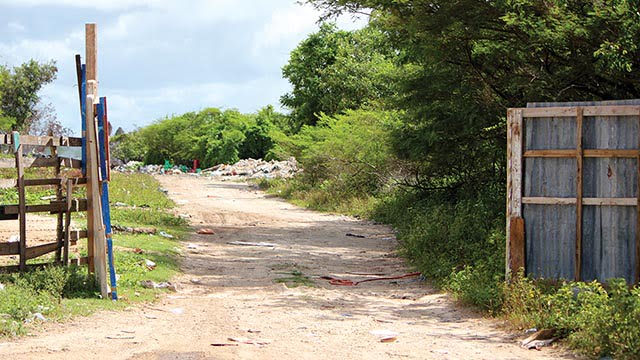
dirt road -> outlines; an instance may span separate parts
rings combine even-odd
[[[364,282],[356,286],[336,286],[318,277],[325,276],[363,281],[374,276],[365,274],[397,275],[409,272],[402,260],[393,254],[397,242],[388,228],[344,217],[303,210],[278,199],[268,197],[242,183],[220,182],[188,176],[161,176],[159,180],[179,206],[179,212],[190,214],[195,234],[184,244],[182,265],[185,274],[177,279],[178,292],[169,294],[158,303],[118,313],[103,312],[68,323],[47,326],[46,332],[12,342],[0,343],[0,359],[342,359],[570,359],[574,357],[555,348],[545,348],[541,351],[520,349],[517,345],[517,339],[499,330],[492,321],[457,307],[446,297],[412,277],[394,280]],[[290,288],[273,280],[288,277],[299,282],[308,277],[315,285]],[[395,334],[395,342],[381,342],[376,332]],[[271,246],[246,246],[228,244],[234,242],[261,242]],[[196,235],[195,230],[208,227],[215,231],[215,235]],[[253,343],[233,342],[229,338]]]

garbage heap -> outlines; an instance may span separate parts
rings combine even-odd
[[[198,171],[194,171],[183,166],[174,166],[168,169],[161,165],[145,165],[141,162],[131,161],[127,163],[114,166],[113,170],[120,172],[129,173],[137,172],[151,174],[163,174],[174,175],[188,173],[197,176],[220,177],[224,178],[229,177],[252,179],[270,178],[289,178],[301,171],[295,158],[292,157],[284,161],[267,161],[260,159],[247,159],[241,160],[234,164],[220,164],[213,167]]]

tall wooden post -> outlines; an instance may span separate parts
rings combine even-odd
[[[97,37],[95,24],[86,24],[86,139],[87,179],[87,198],[88,206],[87,217],[88,221],[89,267],[94,269],[96,278],[99,284],[103,298],[108,298],[108,290],[106,274],[106,247],[105,230],[102,218],[98,167],[99,166],[97,132],[94,107],[98,100],[97,77]]]

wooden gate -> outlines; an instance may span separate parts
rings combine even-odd
[[[625,278],[629,283],[638,282],[640,271],[639,211],[640,131],[640,99],[608,102],[544,103],[528,104],[527,108],[509,109],[507,114],[508,128],[507,231],[507,269],[514,272],[523,267],[526,274],[535,277],[572,279],[585,281],[596,280],[603,281],[615,277]]]
[[[75,245],[78,239],[87,237],[86,231],[72,230],[71,213],[88,210],[86,197],[73,199],[73,186],[86,184],[86,177],[65,177],[62,170],[81,169],[80,159],[74,159],[71,153],[81,154],[81,139],[70,137],[43,137],[24,135],[15,132],[11,134],[0,134],[0,147],[9,147],[14,158],[0,158],[0,169],[12,169],[15,178],[0,180],[0,188],[16,190],[18,201],[14,204],[0,204],[0,220],[11,220],[19,222],[17,241],[7,241],[8,239],[0,239],[0,255],[14,256],[18,254],[18,265],[1,266],[0,269],[12,271],[17,269],[24,271],[27,265],[27,261],[54,252],[54,263],[69,263],[69,246]],[[56,215],[57,226],[54,236],[49,243],[29,244],[27,217],[28,213],[43,213]],[[28,188],[44,186],[53,188],[55,195],[46,204],[41,201],[34,203],[27,200]],[[44,169],[38,172],[41,176],[27,176],[28,169]],[[86,263],[86,258],[77,258],[75,263]],[[47,167],[53,171],[46,171]],[[50,174],[46,178],[43,174]]]

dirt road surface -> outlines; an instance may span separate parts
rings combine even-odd
[[[194,233],[183,245],[182,267],[185,274],[176,279],[179,291],[165,295],[157,304],[145,305],[122,312],[101,312],[87,318],[78,318],[69,323],[49,324],[39,333],[15,341],[0,343],[0,359],[341,359],[574,359],[571,355],[555,347],[535,351],[518,348],[517,338],[498,329],[495,322],[455,306],[451,300],[413,277],[391,280],[365,282],[355,286],[338,286],[318,277],[323,276],[359,281],[377,276],[399,275],[411,272],[395,254],[397,243],[389,228],[341,216],[323,214],[298,208],[281,200],[267,196],[243,183],[222,182],[186,176],[158,176],[162,185],[179,205],[178,212],[190,214]],[[315,286],[288,287],[274,280],[288,277],[300,280],[308,276]],[[231,245],[233,241],[268,243],[274,247]],[[214,229],[214,235],[197,235],[195,231],[202,228]],[[394,341],[381,342],[377,333],[395,336]]]

